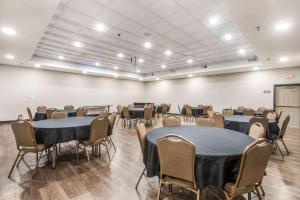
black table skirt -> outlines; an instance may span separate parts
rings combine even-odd
[[[199,107],[192,107],[192,116],[197,117],[198,116],[202,116],[203,114],[203,108]],[[182,108],[181,113],[183,115],[187,114],[186,113],[186,108]]]
[[[47,116],[45,112],[36,112],[34,117],[34,121],[46,120],[47,118]],[[63,110],[61,111],[66,112],[68,113],[68,117],[72,117],[76,116],[76,110]]]
[[[251,118],[251,116],[235,115],[231,116],[225,116],[225,128],[243,133],[248,134],[249,127],[250,125],[249,121]],[[279,133],[280,129],[276,121],[269,121],[269,126],[267,131],[266,138],[271,140],[272,138],[276,137]]]
[[[234,115],[244,115],[243,112],[244,111],[234,110],[233,109]],[[255,111],[255,116],[260,117],[262,116],[263,112],[257,111]]]
[[[95,117],[69,117],[71,118],[57,119],[53,119],[37,121],[32,122],[34,127],[36,142],[39,144],[51,145],[54,144],[66,142],[74,140],[85,140],[89,138],[90,132],[90,125]],[[108,136],[112,135],[112,129],[109,125]]]
[[[226,182],[235,180],[239,167],[241,156],[244,150],[254,139],[244,134],[232,130],[209,127],[186,125],[181,126],[165,127],[154,129],[147,133],[145,141],[145,145],[143,161],[147,170],[147,176],[149,177],[158,176],[160,170],[158,153],[156,145],[156,140],[160,137],[171,133],[179,135],[191,141],[196,147],[195,170],[196,179],[198,188],[202,189],[208,186],[212,186],[222,188]]]
[[[144,108],[132,108],[134,109],[129,109],[129,114],[132,119],[142,119],[144,116]],[[155,117],[155,112],[154,110],[152,116]],[[124,116],[122,111],[121,117],[125,117]]]

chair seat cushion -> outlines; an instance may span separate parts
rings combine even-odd
[[[78,142],[86,146],[94,145],[102,143],[102,142],[106,140],[103,138],[92,142],[89,140],[81,140]]]
[[[187,181],[179,179],[174,178],[167,176],[163,178],[163,182],[168,182],[177,186],[184,188],[196,189],[193,184],[192,182]]]
[[[238,196],[238,195],[247,193],[252,191],[255,186],[255,185],[248,186],[243,188],[239,188],[238,190],[235,190],[235,184],[230,182],[229,182],[225,184],[224,189],[225,191],[228,195],[233,197],[234,196]]]
[[[21,147],[21,150],[25,152],[40,152],[48,148],[46,145],[42,144],[37,144],[37,146],[35,147],[24,147],[26,146]]]

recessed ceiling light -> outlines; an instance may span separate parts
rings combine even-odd
[[[142,72],[138,69],[135,71],[138,73]]]
[[[193,61],[192,59],[188,59],[187,62],[188,63],[190,64],[194,62]]]
[[[285,22],[281,22],[277,24],[276,24],[274,28],[275,28],[276,31],[285,31],[289,29],[290,28],[290,24]]]
[[[6,34],[7,35],[12,36],[16,35],[16,31],[14,29],[7,27],[2,27],[1,29],[2,33]]]
[[[65,57],[61,55],[60,55],[57,57],[61,60],[65,59]]]
[[[83,74],[87,74],[87,71],[83,70],[82,73]]]
[[[35,68],[40,68],[41,66],[41,65],[37,63],[35,64],[34,65]]]
[[[169,56],[172,55],[172,51],[170,50],[166,50],[165,53],[165,55]]]
[[[15,56],[11,54],[7,54],[4,56],[8,59],[14,59],[15,57]]]
[[[162,64],[161,67],[163,69],[165,69],[167,66],[164,64]]]
[[[156,81],[159,81],[161,79],[157,78],[156,77]]]
[[[123,53],[119,53],[116,55],[120,58],[123,58],[124,56],[124,54]]]
[[[107,28],[105,24],[103,23],[97,23],[95,26],[95,30],[97,30],[99,32],[103,32],[107,31]]]
[[[117,70],[120,68],[118,66],[114,66],[114,69]]]
[[[258,69],[260,68],[256,66],[252,68],[254,71],[260,70]]]
[[[194,76],[191,74],[189,74],[188,77],[190,77],[190,78]]]
[[[238,53],[241,55],[245,55],[246,51],[245,49],[239,49]]]
[[[96,61],[95,66],[100,66],[101,65],[98,61],[97,63]]]
[[[219,18],[215,16],[216,17],[211,17],[209,20],[209,25],[211,26],[215,26],[219,24]]]
[[[225,34],[224,37],[224,39],[228,41],[228,40],[232,40],[233,38],[234,37],[230,34]]]
[[[144,47],[147,48],[151,48],[152,46],[151,42],[148,41],[144,43]]]
[[[83,47],[84,46],[81,42],[77,41],[76,41],[72,44],[76,47]]]
[[[140,63],[143,63],[145,61],[143,60],[145,59],[142,58],[138,59],[139,64]]]
[[[279,58],[279,61],[283,63],[288,61],[290,59],[286,56],[283,56]]]

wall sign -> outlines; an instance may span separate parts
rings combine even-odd
[[[295,74],[291,73],[287,73],[283,75],[283,78],[286,80],[295,78]]]
[[[271,90],[264,90],[263,93],[266,94],[270,94],[271,92]]]

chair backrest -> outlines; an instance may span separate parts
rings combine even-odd
[[[203,115],[207,115],[209,110],[210,110],[210,107],[206,105],[206,106],[203,107]]]
[[[271,110],[264,110],[262,116],[266,118],[267,118],[268,113],[273,111]]]
[[[246,108],[244,106],[240,106],[236,109],[239,111],[244,111]]]
[[[144,116],[142,116],[146,119],[149,119],[153,117],[153,113],[154,109],[150,107],[146,107],[144,110]]]
[[[99,116],[105,118],[107,118],[109,115],[108,111],[104,110],[101,110]]]
[[[22,147],[30,147],[35,148],[37,147],[35,138],[35,134],[31,123],[25,120],[18,120],[13,122],[12,122],[11,126],[15,137],[17,147],[18,147],[19,150],[20,145]]]
[[[186,105],[185,110],[186,108],[186,115],[192,115],[192,107],[190,105]]]
[[[214,119],[213,118],[214,111],[212,110],[208,110],[207,113],[208,118]]]
[[[85,115],[87,111],[88,110],[84,107],[79,107],[76,111],[76,115],[77,117],[81,117],[85,116]]]
[[[52,119],[52,113],[58,110],[55,108],[48,108],[46,111],[47,120],[48,119]]]
[[[266,132],[264,127],[261,123],[257,122],[255,123],[250,126],[249,135],[251,137],[255,139],[265,138],[266,136]]]
[[[114,112],[112,113],[108,116],[108,117],[110,128],[111,133],[112,133],[114,126],[116,118],[116,114]]]
[[[166,114],[168,111],[168,105],[166,104],[161,104],[162,108],[162,114]]]
[[[168,135],[162,137],[157,140],[157,148],[159,156],[160,166],[160,173],[161,177],[166,175],[171,177],[176,178],[194,183],[194,186],[196,186],[195,183],[195,153],[196,149],[193,143],[179,136],[175,135]]]
[[[280,110],[279,114],[278,114],[276,119],[277,123],[279,123],[283,112],[284,111]]]
[[[280,130],[279,136],[277,137],[282,138],[283,138],[286,132],[286,130],[288,126],[288,124],[290,120],[290,115],[287,115],[285,119],[282,124],[282,126]]]
[[[128,107],[124,106],[123,109],[123,116],[126,118],[130,118],[130,115]]]
[[[181,109],[179,104],[178,106],[178,110],[180,114],[181,113]]]
[[[214,122],[215,127],[222,128],[224,128],[224,123],[225,125],[224,121],[224,117],[221,113],[217,112],[216,111],[213,115],[213,119],[215,123]]]
[[[250,108],[247,108],[243,110],[243,115],[248,116],[255,116],[255,111],[254,110]]]
[[[167,112],[169,112],[171,107],[171,103],[167,104]]]
[[[134,105],[133,104],[129,104],[128,107],[130,109],[134,108]]]
[[[46,106],[42,105],[41,105],[37,107],[37,112],[46,112],[47,108]]]
[[[144,122],[141,119],[137,124],[136,129],[139,141],[142,154],[143,156],[145,144],[145,139],[147,132]]]
[[[266,107],[260,107],[256,109],[258,110],[256,111],[262,112],[269,109],[265,108]]]
[[[67,118],[68,117],[68,113],[66,112],[54,111],[53,113],[52,111],[51,118],[54,119],[58,119]]]
[[[233,110],[229,108],[225,108],[226,109],[223,109],[222,113],[225,117],[226,116],[234,115],[234,114]]]
[[[123,106],[121,105],[117,105],[117,114],[121,114],[123,110]]]
[[[195,119],[195,121],[196,125],[205,126],[213,127],[215,122],[214,121],[213,119],[209,118],[207,118],[199,117]]]
[[[33,116],[30,108],[28,107],[27,106],[27,110],[28,116],[30,121],[33,121]]]
[[[213,109],[213,105],[209,105],[211,104],[207,105],[210,111],[214,110]]]
[[[260,139],[255,141],[246,147],[246,148],[243,153],[239,170],[237,178],[235,184],[235,191],[242,189],[249,186],[254,186],[258,183],[262,181],[269,160],[272,152],[272,146],[267,140],[263,139]]]
[[[64,108],[64,110],[74,110],[74,106],[72,105],[65,105]]]
[[[163,125],[164,127],[169,126],[180,126],[181,124],[181,119],[179,117],[171,115],[172,116],[168,116],[164,118],[162,122],[163,122]]]
[[[277,117],[277,113],[273,111],[269,111],[271,112],[268,112],[266,117],[270,120],[272,120],[276,121]]]
[[[259,123],[264,127],[265,135],[268,131],[269,127],[269,122],[267,118],[261,117],[253,117],[249,120],[250,128],[252,124]],[[250,132],[250,129],[249,130]]]
[[[107,136],[109,126],[109,122],[108,118],[96,117],[91,123],[90,130],[90,134],[89,139],[90,143],[93,143],[95,141],[106,138]]]

